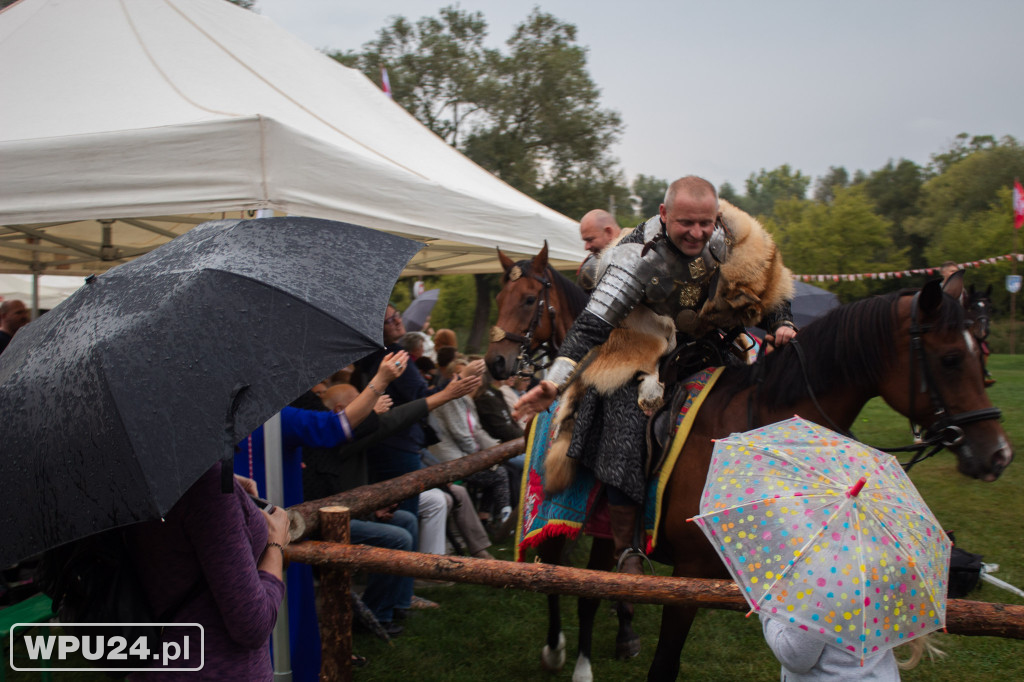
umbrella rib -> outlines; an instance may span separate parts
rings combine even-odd
[[[840,503],[824,524],[813,533],[798,551],[799,555],[796,560],[791,560],[787,565],[777,576],[765,591],[763,596],[757,600],[758,609],[764,600],[764,596],[769,594],[773,588],[795,568],[797,561],[805,556],[807,550],[812,544],[824,531],[845,507],[850,498],[848,498]]]
[[[933,542],[933,539],[923,535],[912,529],[908,528],[907,532],[912,535],[918,544],[922,546],[926,546],[928,542]],[[907,541],[902,540],[893,533],[890,528],[890,524],[886,524],[881,527],[889,536],[894,541],[904,548],[908,545]],[[871,508],[870,510],[878,517],[899,522],[898,519],[894,519],[892,515],[885,514],[884,510]],[[939,600],[936,599],[933,591],[927,588],[927,581],[921,581],[925,586],[924,588],[933,604],[938,604]],[[949,570],[947,565],[943,570]],[[918,567],[919,575],[921,569]],[[918,514],[921,510],[916,510]]]

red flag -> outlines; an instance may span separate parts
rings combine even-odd
[[[381,86],[384,93],[389,97],[393,97],[390,83],[386,67],[381,66]]]
[[[1014,225],[1015,229],[1020,229],[1024,222],[1024,187],[1021,186],[1019,179],[1015,179],[1013,191]]]

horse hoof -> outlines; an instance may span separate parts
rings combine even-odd
[[[551,671],[558,671],[563,668],[566,660],[565,646],[566,646],[564,634],[560,632],[557,648],[553,651],[549,645],[545,645],[542,650],[541,662],[544,669]]]
[[[580,656],[577,661],[572,678],[572,682],[593,682],[594,679],[590,662],[588,658],[584,656]]]
[[[641,642],[639,637],[623,642],[616,642],[616,658],[620,660],[627,660],[635,657],[640,653],[641,647]]]

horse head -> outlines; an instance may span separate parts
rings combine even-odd
[[[956,454],[960,473],[988,481],[996,480],[1013,458],[1013,451],[1005,432],[999,423],[1000,411],[992,406],[984,387],[979,345],[969,329],[962,307],[944,294],[960,293],[936,280],[928,283],[919,293],[900,297],[894,310],[899,331],[896,339],[907,339],[897,343],[895,368],[906,370],[891,372],[883,383],[882,396],[892,407],[925,428],[924,441],[946,446]]]
[[[497,252],[504,272],[501,289],[497,296],[498,319],[491,331],[490,341],[485,359],[492,376],[500,380],[522,371],[530,371],[531,357],[546,343],[552,341],[556,327],[558,289],[554,285],[554,273],[548,267],[548,248],[546,240],[542,250],[529,261],[514,262],[498,248]]]
[[[973,334],[978,341],[986,341],[990,331],[990,321],[992,312],[991,301],[992,285],[989,285],[985,291],[976,290],[972,283],[967,293],[965,305]]]

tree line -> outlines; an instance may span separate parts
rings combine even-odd
[[[397,16],[359,51],[335,52],[330,55],[380,83],[382,67],[387,69],[394,100],[439,136],[507,183],[575,220],[591,208],[613,205],[620,224],[633,225],[656,213],[669,180],[640,174],[629,183],[608,150],[624,129],[619,113],[600,106],[600,91],[587,72],[586,48],[577,43],[576,27],[536,8],[512,32],[503,50],[486,47],[487,23],[482,13],[451,6],[415,21]],[[787,164],[749,174],[741,193],[727,182],[719,188],[722,197],[759,217],[778,242],[789,267],[797,274],[851,274],[929,268],[948,260],[964,263],[1013,252],[1011,188],[1014,177],[1024,176],[1024,151],[1015,138],[962,133],[923,165],[901,158],[870,172],[836,166],[815,180]],[[478,347],[492,311],[485,310],[497,289],[496,275],[448,277],[434,320],[450,327],[474,329],[468,347]],[[817,283],[835,292],[844,302],[922,282],[897,279]],[[968,282],[983,288],[992,283],[996,308],[1006,312],[1008,295],[1003,284],[1012,264],[1002,262],[968,271]]]

